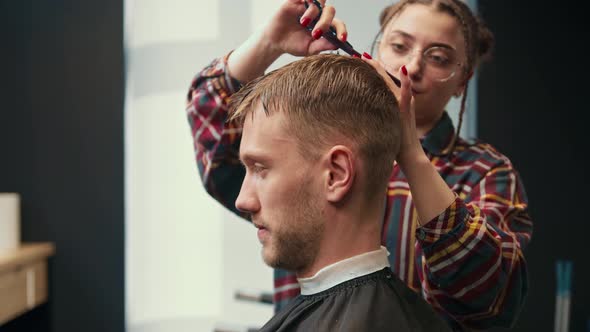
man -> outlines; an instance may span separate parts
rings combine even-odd
[[[271,267],[296,272],[302,294],[273,317],[260,331],[448,331],[448,326],[420,296],[406,287],[390,270],[386,249],[380,246],[381,222],[385,206],[384,195],[400,142],[400,126],[396,99],[380,75],[368,64],[358,59],[334,55],[316,55],[294,62],[249,83],[232,97],[230,119],[243,127],[239,156],[247,171],[236,204],[237,209],[248,215],[257,228],[264,261]]]

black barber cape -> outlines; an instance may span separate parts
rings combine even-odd
[[[319,282],[315,278],[311,287],[306,287],[306,279],[299,279],[302,294],[293,300],[261,328],[259,332],[290,332],[294,331],[317,332],[337,332],[426,331],[430,332],[441,331],[452,331],[449,326],[420,295],[409,289],[391,270],[387,261],[387,251],[383,246],[380,250],[369,253],[349,259],[336,270],[328,271]],[[366,261],[366,255],[372,256],[372,260]]]

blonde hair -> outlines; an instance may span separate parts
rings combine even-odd
[[[230,121],[235,121],[240,126],[248,114],[253,114],[254,108],[261,103],[267,115],[277,112],[281,112],[286,115],[286,131],[297,139],[300,153],[309,158],[316,158],[321,150],[335,143],[335,139],[346,138],[351,145],[352,150],[359,154],[367,173],[363,175],[368,187],[366,191],[372,199],[377,194],[382,195],[393,168],[393,163],[399,151],[400,141],[400,129],[399,110],[396,98],[380,75],[368,64],[359,59],[346,56],[327,54],[322,54],[307,57],[284,66],[252,81],[231,97],[230,110]]]

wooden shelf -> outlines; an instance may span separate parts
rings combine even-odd
[[[18,249],[8,250],[0,252],[0,326],[26,312],[47,301],[48,295],[48,286],[47,263],[48,258],[55,253],[55,248],[53,244],[49,243],[31,243],[22,245]]]

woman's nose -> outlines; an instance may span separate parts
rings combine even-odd
[[[424,67],[424,63],[422,60],[422,54],[417,52],[413,52],[407,59],[407,63],[405,65],[408,72],[408,75],[412,81],[420,80],[423,76],[425,68]]]

